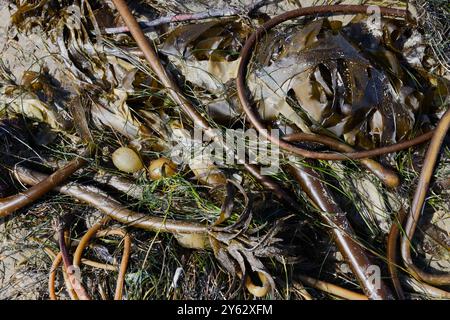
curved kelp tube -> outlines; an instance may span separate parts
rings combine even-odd
[[[435,164],[437,160],[441,146],[445,138],[450,126],[450,109],[448,109],[441,119],[436,129],[427,151],[420,176],[412,202],[409,214],[406,221],[405,228],[405,232],[401,240],[401,252],[404,264],[408,270],[415,278],[434,285],[450,285],[450,274],[430,274],[419,269],[414,263],[411,256],[411,241],[413,237],[422,211],[424,206],[425,200],[433,173]]]
[[[282,139],[271,135],[265,126],[260,116],[253,108],[253,102],[249,99],[250,94],[246,84],[246,78],[249,64],[251,60],[253,51],[259,40],[270,30],[281,23],[295,18],[313,15],[321,15],[366,14],[371,7],[363,5],[328,5],[322,6],[307,7],[287,12],[273,18],[267,21],[248,38],[241,52],[241,59],[236,80],[239,99],[242,107],[248,119],[258,132],[272,142],[278,145],[284,150],[302,157],[323,160],[338,160],[359,159],[368,158],[402,150],[426,141],[430,139],[433,134],[427,133],[413,139],[404,141],[385,147],[364,151],[358,151],[342,153],[322,152],[312,151],[298,147]],[[406,10],[382,7],[379,7],[381,15],[386,16],[406,18]],[[327,142],[318,140],[319,143],[327,144]]]

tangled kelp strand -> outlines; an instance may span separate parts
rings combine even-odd
[[[156,217],[134,212],[128,209],[124,208],[122,204],[105,194],[97,188],[78,185],[75,182],[70,184],[56,188],[56,190],[88,203],[112,218],[126,225],[144,229],[149,231],[174,233],[185,237],[186,234],[196,234],[208,236],[210,242],[219,261],[228,269],[235,265],[232,260],[235,260],[239,269],[242,274],[246,274],[246,261],[251,267],[253,272],[263,272],[266,278],[271,284],[271,288],[275,288],[272,278],[258,257],[277,256],[283,251],[275,246],[281,240],[274,237],[280,229],[284,219],[280,221],[262,238],[247,236],[244,233],[248,227],[248,222],[238,231],[227,232],[227,228],[217,227],[210,230],[208,226],[193,222],[172,220]],[[34,185],[47,176],[21,167],[16,167],[15,173],[19,179],[25,183]],[[233,275],[237,271],[233,267]]]
[[[119,273],[117,281],[114,299],[117,300],[122,300],[125,275],[130,255],[131,247],[131,239],[129,235],[124,230],[111,228],[104,230],[99,230],[109,221],[109,217],[104,219],[92,227],[83,237],[80,241],[74,254],[73,262],[74,266],[79,268],[81,260],[82,253],[89,241],[93,236],[102,237],[113,235],[117,235],[121,236],[124,240],[124,246],[122,258],[120,265]]]
[[[407,218],[405,228],[405,233],[402,237],[401,244],[401,249],[403,261],[410,272],[417,278],[435,285],[443,285],[450,284],[450,274],[436,275],[430,274],[419,269],[415,266],[412,260],[410,251],[411,249],[410,244],[416,228],[420,214],[423,209],[425,199],[433,172],[435,163],[437,159],[439,150],[444,140],[450,125],[450,110],[448,110],[441,119],[437,127],[426,154],[424,163],[414,197],[412,201],[410,213]]]

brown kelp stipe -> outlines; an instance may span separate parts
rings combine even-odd
[[[327,282],[312,278],[308,276],[302,275],[295,276],[300,280],[306,285],[341,298],[349,300],[368,300],[367,296],[360,293],[355,292]]]
[[[409,289],[427,296],[431,298],[443,299],[450,300],[450,292],[446,291],[445,291],[434,286],[428,284],[422,281],[416,280],[415,278],[411,277],[403,277],[402,280],[403,285]]]
[[[56,272],[62,261],[62,255],[60,251],[55,257],[52,264],[49,275],[48,287],[50,300],[58,300],[58,298],[55,290]],[[69,295],[72,300],[76,300],[78,299],[68,279],[68,277],[65,271],[65,269],[63,269],[63,274],[66,285]]]
[[[87,151],[80,156],[70,161],[67,165],[56,171],[46,179],[24,191],[12,196],[6,198],[0,199],[0,217],[4,217],[34,202],[68,179],[73,173],[87,164],[86,158],[91,153]]]
[[[79,300],[91,300],[87,292],[81,283],[80,279],[78,279],[76,270],[72,263],[67,249],[65,236],[64,225],[60,221],[60,225],[58,227],[58,241],[64,268],[68,278],[71,287],[76,294]]]
[[[363,151],[348,152],[344,153],[322,152],[318,152],[305,149],[296,146],[284,140],[269,134],[259,114],[254,110],[249,91],[246,84],[246,78],[249,64],[251,60],[253,51],[259,40],[263,38],[268,31],[283,22],[300,17],[315,15],[360,14],[367,14],[369,6],[361,5],[327,5],[321,6],[307,7],[287,12],[273,18],[269,20],[252,34],[247,40],[241,52],[241,59],[236,80],[239,99],[248,119],[258,132],[272,142],[278,145],[284,150],[302,157],[323,160],[337,160],[360,159],[373,157],[388,153],[399,151],[429,140],[433,134],[427,133],[413,139],[397,143],[386,147]],[[407,13],[405,10],[382,7],[378,7],[382,15],[387,16],[405,18]],[[320,137],[316,142],[327,144],[325,141],[321,142]]]
[[[113,219],[126,225],[135,227],[150,231],[158,232],[179,233],[207,233],[208,229],[206,225],[192,222],[173,220],[156,217],[145,214],[132,211],[124,207],[121,203],[109,196],[99,189],[91,186],[85,186],[75,183],[69,183],[69,184],[55,188],[55,190],[91,205],[100,211]],[[23,183],[31,185],[37,184],[48,177],[47,175],[40,173],[18,166],[17,165],[15,172],[18,179]]]
[[[390,272],[391,281],[397,294],[397,298],[401,300],[405,300],[404,292],[399,279],[398,274],[398,262],[397,255],[398,243],[398,239],[404,220],[406,216],[406,212],[402,207],[399,212],[396,216],[392,222],[387,241],[387,248],[386,252],[389,274]]]
[[[376,282],[368,277],[370,269],[373,265],[360,245],[352,239],[355,235],[345,214],[333,200],[331,195],[321,177],[317,172],[310,168],[298,165],[296,166],[291,165],[288,169],[290,173],[300,185],[302,189],[307,195],[312,203],[320,212],[320,217],[325,224],[330,227],[332,235],[337,244],[339,249],[352,269],[354,273],[365,293],[369,298],[378,300],[393,299],[393,297],[389,290],[381,280],[378,287]]]
[[[48,284],[48,288],[50,300],[58,300],[55,288],[56,276],[56,272],[60,265],[62,261],[62,256],[61,251],[57,254],[48,248],[43,248],[47,253],[53,260],[51,268],[49,274]],[[82,259],[81,263],[86,265],[92,267],[107,271],[117,271],[119,267],[105,263],[101,263],[87,259]],[[78,300],[78,298],[70,283],[67,275],[63,267],[63,271],[64,281],[69,295],[72,300]]]
[[[115,292],[114,299],[117,300],[122,300],[124,284],[125,280],[125,276],[131,252],[131,238],[129,234],[124,229],[118,228],[110,228],[110,229],[98,231],[97,236],[99,237],[103,237],[115,235],[123,238],[124,245],[123,252],[117,279]]]
[[[333,149],[340,152],[355,152],[355,149],[348,145],[330,137],[321,135],[314,134],[300,133],[294,133],[282,137],[283,140],[290,142],[308,141],[322,144],[332,148]],[[400,182],[398,175],[392,170],[388,169],[384,167],[378,162],[372,159],[360,159],[359,162],[365,167],[369,170],[381,180],[387,187],[394,188],[398,186]]]
[[[410,273],[419,280],[435,285],[450,285],[450,274],[430,274],[419,269],[414,263],[411,256],[411,243],[422,211],[425,203],[425,199],[428,191],[435,164],[437,160],[441,146],[445,138],[450,126],[450,109],[448,109],[441,119],[435,130],[434,134],[427,151],[420,176],[412,202],[409,214],[406,221],[405,228],[405,232],[402,237],[401,242],[401,251],[404,264]]]

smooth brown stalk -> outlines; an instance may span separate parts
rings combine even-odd
[[[341,287],[327,282],[316,279],[303,275],[297,275],[296,277],[300,279],[303,283],[314,288],[328,293],[338,297],[350,300],[368,300],[367,296]]]
[[[398,299],[403,300],[405,299],[404,293],[398,276],[398,269],[397,271],[398,262],[397,255],[398,239],[402,225],[406,216],[406,212],[402,207],[398,214],[392,223],[388,237],[387,244],[387,256],[388,268],[394,288],[396,292]]]
[[[58,300],[55,290],[56,270],[57,270],[62,261],[62,255],[60,251],[55,257],[53,261],[49,275],[48,287],[49,291],[49,295],[51,300]],[[70,282],[66,273],[64,269],[63,270],[63,274],[66,285],[69,295],[72,300],[77,300],[78,298],[75,292],[70,284]]]
[[[417,279],[435,285],[450,285],[450,274],[430,274],[418,268],[414,263],[411,256],[411,242],[414,236],[415,230],[425,203],[425,200],[438,156],[442,144],[450,126],[450,109],[448,109],[442,117],[436,129],[427,151],[420,176],[412,202],[409,214],[406,221],[405,232],[401,240],[401,251],[404,264],[410,273]]]
[[[389,290],[380,279],[378,287],[375,281],[370,280],[368,272],[373,265],[362,248],[353,238],[355,235],[345,214],[334,201],[331,194],[328,190],[327,186],[323,183],[320,175],[312,169],[307,167],[290,165],[288,169],[295,179],[300,185],[302,189],[308,196],[312,204],[319,209],[321,219],[325,224],[331,228],[331,232],[336,243],[340,251],[351,268],[368,298],[377,300],[394,299]]]
[[[61,254],[64,268],[69,280],[71,286],[80,300],[90,300],[90,297],[78,278],[77,278],[75,270],[70,258],[65,241],[64,230],[61,226],[58,231],[58,240]]]
[[[282,139],[289,142],[293,142],[306,141],[318,143],[328,146],[337,151],[342,152],[352,152],[356,151],[352,147],[333,138],[321,135],[302,133],[296,133],[283,136]],[[374,160],[370,159],[359,159],[359,162],[379,178],[387,187],[394,188],[398,186],[400,182],[398,175],[394,171],[384,167],[378,162]]]
[[[409,277],[402,277],[402,281],[405,286],[406,286],[410,289],[423,294],[430,296],[434,298],[450,300],[450,292],[448,292],[430,285],[422,281],[416,280],[415,278]]]
[[[73,262],[74,266],[79,267],[80,267],[80,264],[82,257],[83,250],[87,247],[91,238],[102,228],[103,228],[110,219],[110,218],[111,217],[107,216],[101,219],[101,221],[95,224],[90,228],[88,230],[83,236],[80,240],[77,246],[73,256]]]
[[[61,253],[57,253],[59,254],[54,258],[51,268],[49,276],[48,286],[49,294],[51,300],[58,300],[55,289],[55,285],[56,271],[60,264],[62,260],[62,257]]]
[[[112,0],[122,18],[127,26],[130,32],[150,66],[157,76],[162,84],[168,91],[175,103],[186,113],[196,126],[204,130],[205,136],[213,140],[220,143],[220,138],[214,130],[210,126],[208,122],[196,109],[193,105],[182,93],[182,91],[171,75],[166,71],[159,58],[155,50],[154,45],[149,42],[144,33],[130,11],[126,3],[122,0]],[[296,207],[296,201],[286,192],[271,178],[260,173],[260,168],[251,164],[245,163],[245,159],[238,159],[237,162],[244,165],[245,169],[256,178],[258,182],[271,191],[283,202],[292,208]],[[224,149],[226,153],[228,149],[227,144],[222,144]]]
[[[6,198],[0,199],[0,217],[4,217],[34,202],[68,179],[73,173],[85,165],[86,165],[87,161],[84,157],[88,155],[86,153],[81,156],[68,162],[65,166],[59,169],[42,181],[30,188],[20,193]]]
[[[69,184],[55,188],[55,190],[67,195],[71,196],[92,206],[113,219],[130,226],[156,232],[181,233],[208,233],[208,226],[194,222],[171,220],[152,216],[145,214],[135,212],[126,208],[119,202],[106,194],[101,190],[97,188],[89,186],[85,186],[75,183],[69,183]],[[32,185],[36,184],[45,179],[47,175],[30,170],[20,166],[15,167],[15,173],[19,180],[26,184]]]
[[[253,103],[249,97],[251,96],[246,84],[247,70],[251,60],[254,49],[259,40],[263,38],[267,33],[271,29],[283,22],[300,17],[314,15],[320,15],[363,14],[367,14],[370,7],[363,5],[326,5],[320,6],[306,7],[284,13],[269,20],[252,34],[247,40],[241,52],[237,78],[236,80],[239,99],[247,118],[259,133],[288,152],[307,158],[326,160],[341,160],[369,158],[387,153],[399,151],[420,143],[427,141],[431,138],[431,134],[427,133],[413,139],[394,144],[387,147],[373,149],[366,151],[360,151],[343,153],[319,152],[304,149],[269,134],[260,116],[253,108]],[[382,7],[378,7],[382,15],[386,16],[406,18],[406,10]]]
[[[49,295],[51,300],[58,300],[55,289],[56,271],[60,265],[62,261],[62,256],[61,252],[55,255],[52,251],[53,260],[49,275],[48,285]],[[113,265],[100,263],[87,259],[82,259],[81,263],[95,268],[104,270],[109,271],[117,271],[117,267]],[[75,292],[71,287],[70,282],[66,273],[63,268],[63,274],[66,285],[69,295],[72,300],[79,300]]]

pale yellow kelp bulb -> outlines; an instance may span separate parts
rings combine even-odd
[[[143,164],[138,154],[133,150],[129,148],[123,147],[119,147],[112,155],[112,160],[117,169],[124,172],[131,173],[137,172],[143,168]]]
[[[257,272],[257,274],[262,285],[260,286],[253,283],[251,278],[247,275],[245,283],[245,285],[248,291],[256,297],[262,297],[266,295],[269,291],[271,287],[270,283],[265,274],[261,272]]]
[[[163,177],[170,177],[176,174],[176,170],[177,168],[175,163],[174,163],[170,160],[166,158],[163,157],[152,161],[151,162],[148,169],[149,169],[149,175],[150,179],[155,180],[161,179]]]

